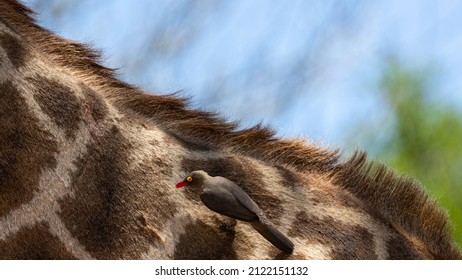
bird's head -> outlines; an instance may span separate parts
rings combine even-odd
[[[205,172],[201,170],[197,170],[199,171],[194,171],[189,174],[189,175],[185,177],[185,179],[181,181],[176,184],[176,188],[181,188],[186,186],[195,187],[200,187],[203,185],[204,181],[209,175]]]

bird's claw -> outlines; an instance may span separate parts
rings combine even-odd
[[[234,235],[235,233],[235,229],[233,224],[230,224],[225,221],[220,221],[220,229],[224,231],[225,232],[230,233]]]

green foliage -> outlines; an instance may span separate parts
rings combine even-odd
[[[462,120],[461,115],[454,106],[442,100],[434,86],[434,73],[428,69],[424,71],[406,68],[398,60],[392,59],[381,76],[379,84],[379,90],[385,106],[389,106],[391,113],[394,117],[394,123],[391,134],[383,145],[378,149],[377,157],[400,172],[418,179],[448,212],[455,227],[454,236],[457,242],[462,246]]]

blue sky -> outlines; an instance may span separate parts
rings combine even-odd
[[[202,1],[205,16],[197,24],[186,21],[178,30],[193,31],[179,34],[188,40],[188,35],[194,36],[193,42],[173,57],[167,58],[149,51],[149,34],[161,23],[160,19],[177,16],[169,1],[81,1],[77,4],[64,4],[62,17],[55,18],[56,9],[54,5],[66,2],[55,0],[40,4],[38,0],[29,0],[24,2],[38,11],[40,24],[66,38],[90,43],[104,53],[105,65],[118,68],[122,78],[151,92],[167,93],[182,90],[185,95],[192,96],[195,106],[219,112],[233,120],[241,120],[245,126],[261,121],[274,127],[280,135],[308,137],[333,146],[343,146],[351,127],[359,122],[383,128],[383,138],[393,128],[389,110],[377,97],[375,83],[384,66],[384,55],[391,52],[397,54],[408,66],[417,68],[432,65],[438,72],[438,83],[432,101],[452,103],[462,109],[462,31],[462,1],[347,1],[338,16],[348,18],[334,28],[322,26],[331,20],[339,20],[331,12],[335,1],[222,1],[207,14],[211,1]],[[288,102],[289,109],[277,113],[278,94],[284,94],[284,87],[277,87],[286,76],[285,66],[296,61],[300,54],[312,48],[316,51],[306,58],[315,60],[307,69],[315,74],[313,79],[297,88],[295,96]],[[204,94],[216,83],[243,84],[238,92],[212,99]],[[257,72],[272,69],[270,77],[245,90],[245,73]],[[141,73],[137,67],[141,62],[144,66]]]

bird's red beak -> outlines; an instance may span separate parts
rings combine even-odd
[[[176,188],[180,188],[188,185],[188,183],[184,181],[181,181],[176,184]]]

